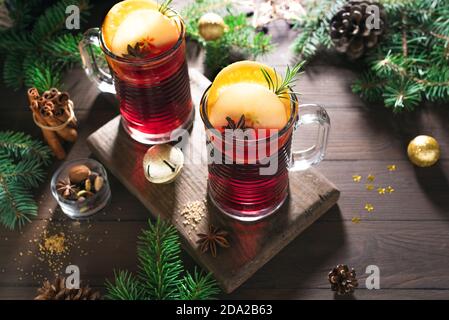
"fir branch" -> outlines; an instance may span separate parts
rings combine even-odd
[[[0,55],[15,54],[20,54],[27,51],[32,50],[35,44],[29,34],[25,32],[14,30],[16,29],[8,29],[0,31]]]
[[[132,274],[127,271],[119,271],[118,273],[114,272],[114,283],[111,283],[108,279],[106,282],[106,287],[107,293],[106,298],[112,300],[144,300],[144,292],[139,282]]]
[[[53,56],[56,61],[63,64],[74,64],[80,62],[80,55],[78,46],[82,38],[81,34],[74,35],[72,34],[63,34],[52,39],[44,44],[43,48],[49,55]]]
[[[181,15],[186,18],[186,31],[189,38],[198,42],[206,50],[205,65],[212,76],[224,67],[237,60],[248,59],[253,59],[272,50],[271,37],[261,32],[257,32],[255,28],[251,25],[246,15],[242,13],[238,14],[234,12],[233,0],[227,0],[223,1],[217,0],[197,0],[184,8]],[[223,16],[227,29],[220,39],[213,41],[206,41],[199,35],[198,24],[200,17],[207,12],[214,12]]]
[[[39,162],[46,166],[50,164],[51,160],[51,151],[48,146],[45,145],[41,142],[34,139],[30,136],[21,132],[5,131],[0,133],[0,158],[8,157],[15,160],[26,159],[30,159]]]
[[[62,30],[65,26],[66,19],[67,17],[65,12],[67,7],[71,5],[76,5],[79,9],[82,17],[86,15],[90,7],[89,0],[61,0],[56,3],[48,8],[37,20],[33,27],[32,34],[33,38],[39,43],[43,43],[49,39]]]
[[[3,78],[6,85],[16,90],[20,89],[23,85],[24,81],[24,77],[22,72],[17,72],[18,70],[22,71],[23,61],[23,56],[16,54],[9,54],[5,59],[3,67]]]
[[[210,299],[210,297],[218,294],[219,290],[216,283],[213,279],[211,274],[204,275],[199,272],[195,269],[193,275],[189,273],[184,277],[180,285],[181,286],[179,291],[181,292],[179,299],[182,300],[205,300]]]
[[[51,152],[48,147],[44,146],[41,142],[34,140],[29,136],[19,132],[0,132],[0,223],[8,228],[12,229],[16,226],[22,227],[26,221],[30,221],[31,216],[36,216],[38,207],[32,196],[30,189],[37,186],[44,180],[45,174],[43,166],[49,162]]]
[[[9,13],[10,16],[14,22],[15,29],[23,30],[27,28],[33,21],[35,16],[38,15],[41,8],[44,7],[44,2],[46,1],[40,0],[9,0],[8,6],[10,10]]]
[[[25,59],[23,68],[25,73],[24,84],[28,87],[33,87],[37,88],[39,92],[43,92],[51,88],[56,87],[60,87],[62,78],[62,66],[51,62],[48,58],[40,55],[36,55],[32,54],[27,55]]]
[[[30,221],[30,217],[36,216],[38,207],[32,196],[26,188],[20,184],[8,182],[0,172],[0,223],[9,229],[13,229],[17,226],[22,227],[25,223]]]
[[[125,270],[115,273],[115,279],[113,283],[107,280],[106,283],[107,293],[106,298],[110,299],[127,300],[179,299],[210,299],[219,293],[218,287],[211,274],[204,275],[195,269],[194,274],[187,273],[182,277],[183,269],[180,254],[180,246],[179,237],[176,230],[173,225],[158,218],[153,225],[149,220],[149,229],[143,231],[138,244],[138,257],[140,271],[137,278]]]
[[[143,285],[149,299],[162,300],[174,299],[179,285],[179,277],[183,270],[180,258],[180,245],[178,241],[177,231],[173,226],[159,219],[153,224],[149,223],[149,229],[143,231],[143,235],[139,238],[140,240],[138,248],[138,256],[141,268],[139,278]]]
[[[388,28],[376,50],[371,50],[362,61],[368,69],[352,86],[353,92],[358,93],[364,99],[370,101],[383,101],[386,107],[392,108],[393,112],[400,112],[404,110],[412,110],[424,100],[439,102],[449,101],[449,19],[449,2],[445,0],[381,0],[387,16]],[[329,33],[329,23],[330,17],[325,13],[333,1],[325,0],[318,3],[313,4],[305,20],[298,24],[302,31],[295,42],[294,49],[308,59],[312,58],[320,47],[330,47],[329,42],[325,35]],[[337,3],[329,12],[333,15],[337,9],[341,7],[341,3]]]

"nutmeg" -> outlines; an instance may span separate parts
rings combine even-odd
[[[91,173],[91,171],[87,166],[83,165],[76,165],[69,169],[69,178],[71,182],[71,183],[76,184],[80,183],[87,179]]]

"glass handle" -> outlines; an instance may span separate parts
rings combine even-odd
[[[106,60],[100,46],[100,32],[99,28],[93,28],[86,31],[79,45],[79,49],[84,69],[88,77],[95,83],[96,83],[101,92],[105,92],[115,94],[116,92],[113,81],[113,78],[111,74]]]
[[[292,156],[291,165],[289,169],[291,171],[297,171],[304,170],[313,165],[315,165],[322,161],[325,155],[328,139],[330,127],[330,119],[325,109],[321,106],[313,104],[299,105],[299,114],[296,129],[304,125],[314,124],[318,125],[317,139],[314,145],[304,150],[298,151],[292,150]]]

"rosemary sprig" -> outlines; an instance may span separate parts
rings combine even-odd
[[[165,0],[159,7],[158,11],[162,13],[162,14],[167,16],[170,17],[167,13],[171,12],[170,3],[171,5],[172,0]]]
[[[297,93],[291,90],[295,86],[294,83],[297,75],[298,77],[300,69],[304,66],[305,61],[298,62],[292,69],[290,66],[287,66],[286,74],[281,83],[279,83],[277,76],[274,80],[270,74],[265,68],[261,68],[261,71],[264,77],[267,82],[269,89],[273,91],[276,95],[281,96],[286,93]],[[276,70],[273,71],[276,73]]]

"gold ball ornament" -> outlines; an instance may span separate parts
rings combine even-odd
[[[226,30],[226,26],[224,21],[222,17],[215,13],[210,12],[205,14],[199,19],[198,26],[199,33],[204,40],[209,41],[213,41],[221,38]]]
[[[435,164],[439,160],[440,154],[440,147],[436,139],[430,136],[421,135],[414,138],[409,144],[407,150],[410,161],[417,166],[422,167],[429,167]]]
[[[143,159],[143,168],[146,179],[151,182],[157,184],[166,184],[175,180],[178,175],[179,175],[184,164],[184,155],[181,149],[168,144],[163,144],[159,145],[156,145],[148,149]]]

